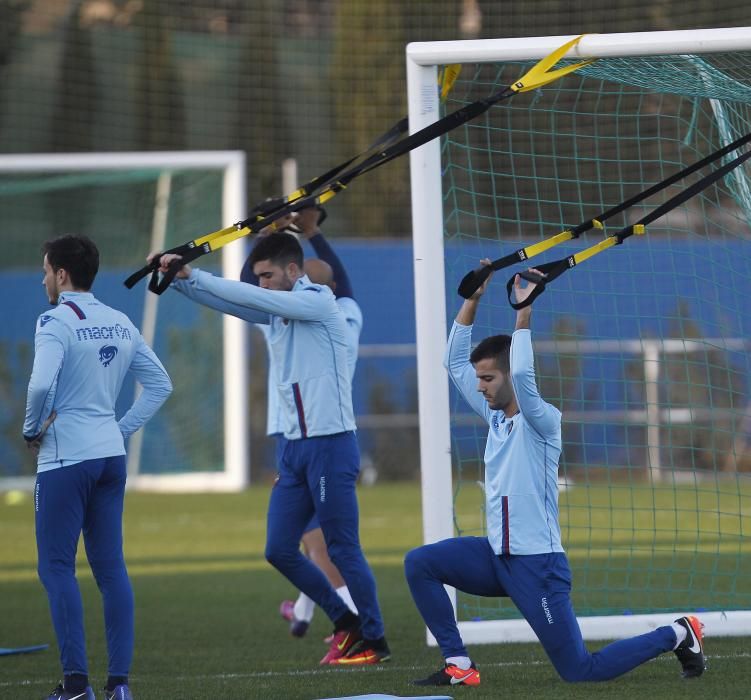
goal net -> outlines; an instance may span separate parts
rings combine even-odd
[[[564,447],[560,465],[560,517],[564,546],[572,563],[574,604],[585,637],[603,639],[644,632],[689,611],[701,611],[709,634],[748,634],[751,605],[751,391],[751,310],[747,298],[751,276],[751,171],[746,164],[617,247],[600,253],[551,283],[535,304],[532,325],[539,387],[544,398],[562,410]],[[534,92],[518,95],[411,155],[424,526],[426,543],[455,535],[485,535],[482,457],[487,429],[449,386],[441,363],[448,329],[460,305],[457,283],[485,257],[495,259],[594,217],[747,133],[751,120],[751,28],[584,36],[573,59],[594,57],[599,60]],[[572,36],[524,39],[412,44],[407,49],[410,124],[413,131],[466,104],[496,92]],[[455,600],[464,639],[470,642],[535,639],[511,602],[458,594]],[[705,169],[606,223],[605,233],[595,230],[529,261],[530,265],[567,257],[637,220],[712,169]],[[497,272],[481,303],[473,333],[474,341],[513,329],[514,313],[507,303],[505,283],[522,265]],[[444,105],[436,92],[437,67],[461,62],[463,71]]]
[[[0,489],[30,487],[36,467],[21,438],[27,384],[33,359],[34,323],[48,305],[42,285],[41,246],[44,241],[66,233],[87,234],[100,249],[100,270],[92,290],[100,300],[127,313],[162,360],[174,383],[173,395],[152,420],[128,441],[129,486],[138,488],[164,490],[237,490],[246,485],[248,472],[245,332],[242,322],[201,308],[170,292],[159,297],[147,291],[145,282],[127,291],[122,280],[144,265],[149,250],[165,250],[245,217],[244,153],[219,152],[0,155],[0,217],[4,253],[0,262],[0,276],[7,296],[0,333],[3,361],[0,384]],[[200,265],[237,278],[243,260],[244,242],[238,241],[223,249],[223,255],[205,257]],[[140,388],[132,381],[124,385],[117,407],[118,418],[129,407]]]

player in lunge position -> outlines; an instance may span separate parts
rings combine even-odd
[[[599,681],[614,678],[667,651],[673,650],[681,663],[684,677],[699,677],[704,671],[702,623],[694,616],[686,616],[646,634],[617,641],[592,654],[586,649],[571,603],[571,573],[561,542],[558,514],[557,474],[561,445],[561,412],[541,398],[536,383],[530,327],[531,305],[517,311],[514,335],[498,335],[485,338],[472,350],[472,327],[479,301],[487,286],[487,281],[459,310],[448,340],[446,364],[451,379],[472,409],[488,422],[489,430],[484,454],[487,537],[456,537],[414,549],[405,556],[406,577],[417,607],[439,645],[445,661],[443,668],[414,684],[422,686],[480,685],[480,675],[463,643],[444,584],[473,595],[510,598],[534,630],[559,675],[568,682]],[[524,287],[517,274],[514,285],[517,303],[526,300],[536,286],[533,282]]]

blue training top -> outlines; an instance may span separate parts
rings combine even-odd
[[[515,416],[508,418],[502,410],[492,410],[477,389],[476,373],[470,361],[472,326],[464,326],[455,322],[449,336],[445,364],[456,387],[475,412],[488,422],[489,428],[484,456],[485,473],[486,524],[489,543],[496,554],[529,555],[563,551],[559,523],[557,475],[562,442],[560,411],[540,397],[535,378],[531,334],[527,328],[513,332],[510,357],[511,379],[519,410]]]
[[[172,287],[194,301],[253,323],[268,324],[270,328],[268,336],[269,348],[277,367],[277,386],[281,409],[282,434],[289,440],[335,434],[356,429],[352,401],[352,382],[349,357],[348,329],[345,317],[332,292],[327,286],[313,284],[305,274],[297,280],[290,291],[264,289],[244,282],[224,279],[194,268],[188,279],[176,279]]]
[[[66,291],[60,295],[57,306],[39,317],[36,325],[34,365],[28,388],[25,419],[23,431],[25,437],[32,438],[40,432],[42,425],[54,409],[57,416],[43,437],[38,458],[38,471],[42,472],[88,460],[125,454],[124,441],[152,417],[172,391],[171,381],[160,361],[125,314],[101,303],[89,292]],[[118,423],[115,416],[115,404],[127,372],[132,372],[143,387],[143,392]]]

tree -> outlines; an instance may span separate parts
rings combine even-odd
[[[92,133],[97,121],[98,92],[96,86],[96,76],[92,51],[90,31],[82,26],[81,15],[84,0],[78,0],[68,16],[64,31],[62,60],[60,66],[59,90],[52,134],[52,150],[56,152],[85,152],[92,150]]]
[[[10,62],[16,44],[21,34],[23,14],[30,6],[30,0],[0,0],[0,69]]]
[[[249,165],[248,192],[251,205],[264,198],[277,195],[281,192],[280,167],[283,159],[294,154],[289,153],[290,137],[283,109],[284,102],[293,98],[289,91],[285,90],[278,75],[278,62],[276,58],[276,49],[282,34],[280,14],[276,0],[256,0],[250,12],[240,63],[241,67],[238,74],[239,107],[236,111],[236,130],[239,147],[246,151]]]
[[[367,148],[374,139],[406,114],[405,45],[410,41],[452,39],[459,38],[459,15],[462,7],[459,2],[452,3],[445,12],[436,12],[435,3],[427,0],[416,0],[406,3],[395,0],[352,0],[337,5],[334,55],[330,80],[334,96],[335,122],[339,136],[339,159],[344,159]],[[351,220],[359,222],[357,234],[374,236],[407,235],[410,229],[409,160],[404,156],[362,177],[345,196]]]
[[[138,65],[136,98],[139,102],[137,136],[138,148],[145,150],[179,150],[185,148],[185,118],[181,83],[172,58],[169,22],[172,16],[170,4],[159,0],[143,0],[142,10],[134,17],[134,26],[140,31],[142,39],[141,49],[138,53]]]

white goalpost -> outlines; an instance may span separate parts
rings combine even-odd
[[[529,163],[526,168],[533,171],[535,162],[534,147],[516,155],[508,144],[514,144],[512,128],[500,116],[494,121],[492,115],[486,122],[471,123],[458,134],[449,134],[447,139],[455,139],[459,146],[452,150],[454,142],[448,145],[446,139],[434,140],[410,153],[414,267],[419,414],[424,542],[428,543],[455,536],[457,532],[454,519],[457,484],[457,448],[453,441],[454,422],[449,384],[443,361],[448,328],[462,300],[455,294],[456,284],[463,273],[477,266],[478,257],[497,258],[518,248],[521,241],[527,243],[547,237],[560,230],[551,227],[573,224],[619,202],[606,196],[603,201],[581,201],[582,209],[554,202],[550,207],[559,207],[560,213],[548,218],[541,214],[533,222],[534,231],[519,232],[513,219],[521,210],[511,208],[507,218],[506,200],[501,187],[513,188],[518,185],[505,179],[511,171],[519,182],[516,168],[519,163]],[[476,65],[475,75],[485,75],[482,71],[484,64],[497,64],[499,75],[509,65],[512,73],[504,72],[504,78],[519,76],[532,64],[574,37],[569,36],[413,43],[406,48],[408,100],[410,129],[413,133],[435,122],[443,115],[475,99],[479,99],[491,93],[491,88],[479,78],[480,86],[474,89],[469,76],[461,94],[452,105],[442,106],[437,85],[440,66],[459,63]],[[566,58],[573,60],[588,59],[613,59],[612,70],[618,81],[626,85],[627,96],[647,100],[670,89],[651,91],[636,79],[631,83],[617,71],[629,73],[632,63],[624,70],[617,62],[637,60],[641,57],[672,57],[689,63],[718,54],[743,54],[747,63],[751,50],[751,27],[659,32],[585,35]],[[670,472],[666,452],[679,447],[667,443],[679,429],[691,430],[697,414],[688,412],[683,419],[671,404],[663,410],[669,400],[661,392],[669,391],[654,378],[658,376],[656,371],[649,376],[639,377],[647,386],[647,394],[642,405],[646,409],[633,412],[621,411],[622,417],[612,423],[622,422],[625,432],[644,429],[644,463],[627,462],[629,477],[625,481],[632,483],[632,475],[638,473],[638,479],[633,479],[633,494],[642,488],[660,491],[669,485],[674,489],[668,496],[676,502],[683,497],[677,466]],[[748,131],[748,122],[736,115],[745,115],[751,88],[738,82],[738,78],[727,78],[727,84],[737,91],[736,102],[729,108],[734,117],[727,117],[711,89],[701,85],[711,73],[701,68],[700,89],[708,88],[707,94],[688,95],[678,108],[690,116],[680,126],[693,135],[692,110],[694,122],[703,126],[718,141],[711,151],[738,137],[738,130]],[[608,639],[626,637],[645,632],[671,621],[669,585],[663,596],[669,600],[665,605],[653,605],[657,612],[651,612],[649,603],[636,607],[638,612],[630,611],[631,602],[605,606],[609,609],[618,605],[624,614],[588,614],[579,618],[585,639]],[[492,619],[492,614],[477,615],[475,619],[462,618],[455,590],[449,590],[458,615],[460,632],[467,643],[529,641],[537,639],[526,621],[503,615],[501,619]],[[745,568],[736,562],[736,570],[744,577],[738,588],[736,599],[721,602],[701,615],[708,635],[741,635],[751,633],[751,593]],[[558,90],[573,103],[574,99],[568,96],[587,80],[607,82],[611,78],[596,61],[592,66],[600,72],[578,72],[540,90],[538,95],[515,96],[507,103],[515,108],[526,109],[523,122],[536,125],[529,127],[531,131],[544,121],[548,129],[548,121],[541,110],[551,109],[559,95]],[[613,340],[608,353],[619,354],[625,366],[635,356],[634,366],[643,365],[647,375],[661,362],[665,365],[659,381],[664,383],[671,362],[675,363],[675,348],[667,349],[659,338],[648,343],[642,335]],[[732,213],[733,221],[727,224],[727,231],[723,231],[724,243],[729,251],[739,250],[747,239],[742,232],[749,222],[747,205],[748,179],[740,168],[725,183],[733,202]],[[704,483],[729,483],[737,502],[745,503],[749,493],[749,481],[744,474],[728,474],[721,477],[715,473],[690,470],[690,481],[701,491]],[[645,245],[672,245],[680,239],[701,245],[712,246],[711,236],[697,235],[676,216],[660,226],[661,242],[648,241]],[[701,352],[724,350],[731,353],[748,351],[748,339],[730,331],[724,339],[713,339],[714,334],[710,329],[701,336],[692,336]],[[615,469],[610,457],[599,458],[601,469],[591,482],[584,465],[578,473],[585,474],[582,489],[589,488],[593,493],[602,488],[615,489],[624,470]],[[594,158],[585,148],[585,138],[591,141],[592,133],[566,121],[566,138],[575,144],[577,163],[587,164]],[[567,170],[561,166],[546,184],[529,178],[535,194],[515,192],[516,199],[556,199],[558,186],[549,184]],[[601,337],[581,332],[563,352],[599,353],[600,363],[603,352],[599,342],[605,342],[606,333]],[[487,313],[498,324],[496,333],[510,332],[511,319],[500,280],[497,285],[499,301]],[[715,513],[710,515],[717,520],[718,537],[727,536],[729,550],[737,553],[739,562],[746,551],[741,532],[725,531],[723,513]],[[478,153],[477,144],[492,143],[484,147],[491,152],[495,146],[492,141],[496,134],[503,156],[502,164],[496,169],[488,165],[497,154]],[[659,316],[657,311],[645,311],[645,317],[665,334],[668,323],[676,320],[674,315]],[[547,304],[545,320],[551,327],[555,321],[555,291],[548,290],[543,298]],[[461,153],[462,162],[461,185],[449,180],[454,152]],[[639,131],[633,143],[654,143],[661,137],[649,134],[640,121]],[[643,189],[654,184],[654,180],[630,181],[631,190],[624,188],[625,194]],[[688,152],[683,163],[665,165],[665,173],[673,172],[696,159]],[[702,217],[711,217],[714,209],[723,209],[702,198]],[[747,359],[739,358],[740,383],[747,381],[749,367]],[[738,424],[748,400],[739,408],[728,408],[729,416]],[[544,150],[547,163],[563,157],[552,149]],[[571,524],[575,518],[567,513],[567,503],[561,503],[562,518]],[[710,556],[701,542],[702,529],[698,526],[697,551]],[[485,440],[478,438],[475,455],[481,461]],[[619,121],[637,120],[641,116],[626,113],[618,115]],[[723,306],[725,301],[716,301],[718,314],[735,312]],[[654,97],[651,108],[655,111],[669,111]],[[506,234],[494,219],[493,211],[507,223]],[[488,202],[485,210],[468,210],[478,202]],[[663,551],[644,554],[645,559],[663,557]],[[616,542],[604,557],[615,557],[618,551]],[[684,597],[676,596],[676,612],[680,612]],[[714,493],[718,501],[726,488],[719,485]],[[458,224],[448,233],[446,223],[449,218]],[[718,462],[726,463],[721,449],[716,447]],[[555,111],[566,118],[566,102]],[[461,256],[460,269],[455,270],[449,266]],[[507,107],[503,103],[493,108],[500,115]],[[606,171],[601,168],[591,176],[594,181]],[[551,331],[544,338],[552,352]],[[659,569],[669,580],[670,571],[668,566]],[[682,295],[683,291],[676,282],[675,297]],[[577,587],[577,568],[574,565],[574,592]],[[744,529],[747,524],[744,514],[738,513]],[[679,319],[686,334],[689,322]],[[427,637],[428,644],[436,644],[429,631]],[[657,508],[654,515],[654,523],[658,523],[660,515]],[[638,246],[623,246],[631,254]],[[639,496],[630,495],[631,503],[638,503]],[[698,512],[692,515],[692,522],[701,520]],[[706,117],[701,104],[702,99],[707,102]],[[583,170],[580,178],[589,178],[589,171]],[[474,337],[475,343],[491,332]],[[641,149],[642,145],[633,145],[632,152]],[[487,128],[489,136],[477,134]],[[635,440],[628,449],[636,451]],[[564,547],[568,550],[564,526]],[[614,169],[612,162],[608,160],[608,169]],[[578,268],[568,276],[580,274]],[[556,126],[552,123],[550,130],[555,133]],[[688,353],[682,345],[678,351]],[[501,274],[504,282],[509,274]],[[659,156],[653,161],[659,166]],[[730,208],[724,204],[725,214]],[[582,265],[581,281],[585,273]],[[555,404],[556,400],[543,396]],[[593,417],[599,410],[591,410]],[[656,531],[662,524],[654,524]],[[735,441],[744,442],[735,435]],[[573,218],[581,213],[582,219]],[[586,341],[595,345],[585,346]],[[450,238],[450,253],[447,243]],[[729,433],[737,428],[728,428]]]
[[[205,421],[197,417],[195,426],[184,424],[188,406],[172,406],[184,412],[163,420],[149,441],[156,445],[161,440],[171,446],[153,449],[147,466],[142,458],[146,427],[131,438],[128,453],[129,488],[144,490],[193,492],[242,490],[249,484],[249,452],[247,324],[225,314],[215,322],[221,339],[208,343],[211,352],[220,351],[218,356],[206,356],[181,337],[188,329],[200,338],[201,328],[163,305],[171,293],[159,297],[147,291],[145,282],[125,293],[122,278],[144,263],[147,252],[166,248],[243,219],[246,215],[245,154],[239,151],[0,155],[0,177],[5,185],[7,206],[31,193],[44,203],[57,192],[71,201],[53,211],[69,211],[74,224],[61,221],[29,221],[25,237],[19,240],[18,260],[7,265],[5,272],[19,275],[24,284],[37,273],[39,248],[44,238],[65,233],[85,233],[98,243],[103,258],[95,292],[106,284],[107,299],[122,294],[125,303],[141,306],[132,318],[149,344],[180,356],[180,362],[173,365],[163,357],[177,389],[195,382],[193,367],[219,366],[220,388],[193,386],[182,403],[194,402],[196,414],[206,410],[223,434],[211,436],[217,443],[210,459],[187,466],[174,448],[184,448],[186,457],[193,445],[207,442],[197,434]],[[221,249],[221,274],[237,280],[245,258],[246,242],[241,239]],[[29,474],[15,476],[0,472],[0,490],[32,488],[34,477]],[[43,299],[25,299],[31,325]],[[215,389],[220,397],[208,408],[200,402]],[[106,199],[113,211],[94,210],[97,198]],[[123,235],[112,231],[122,225]]]

